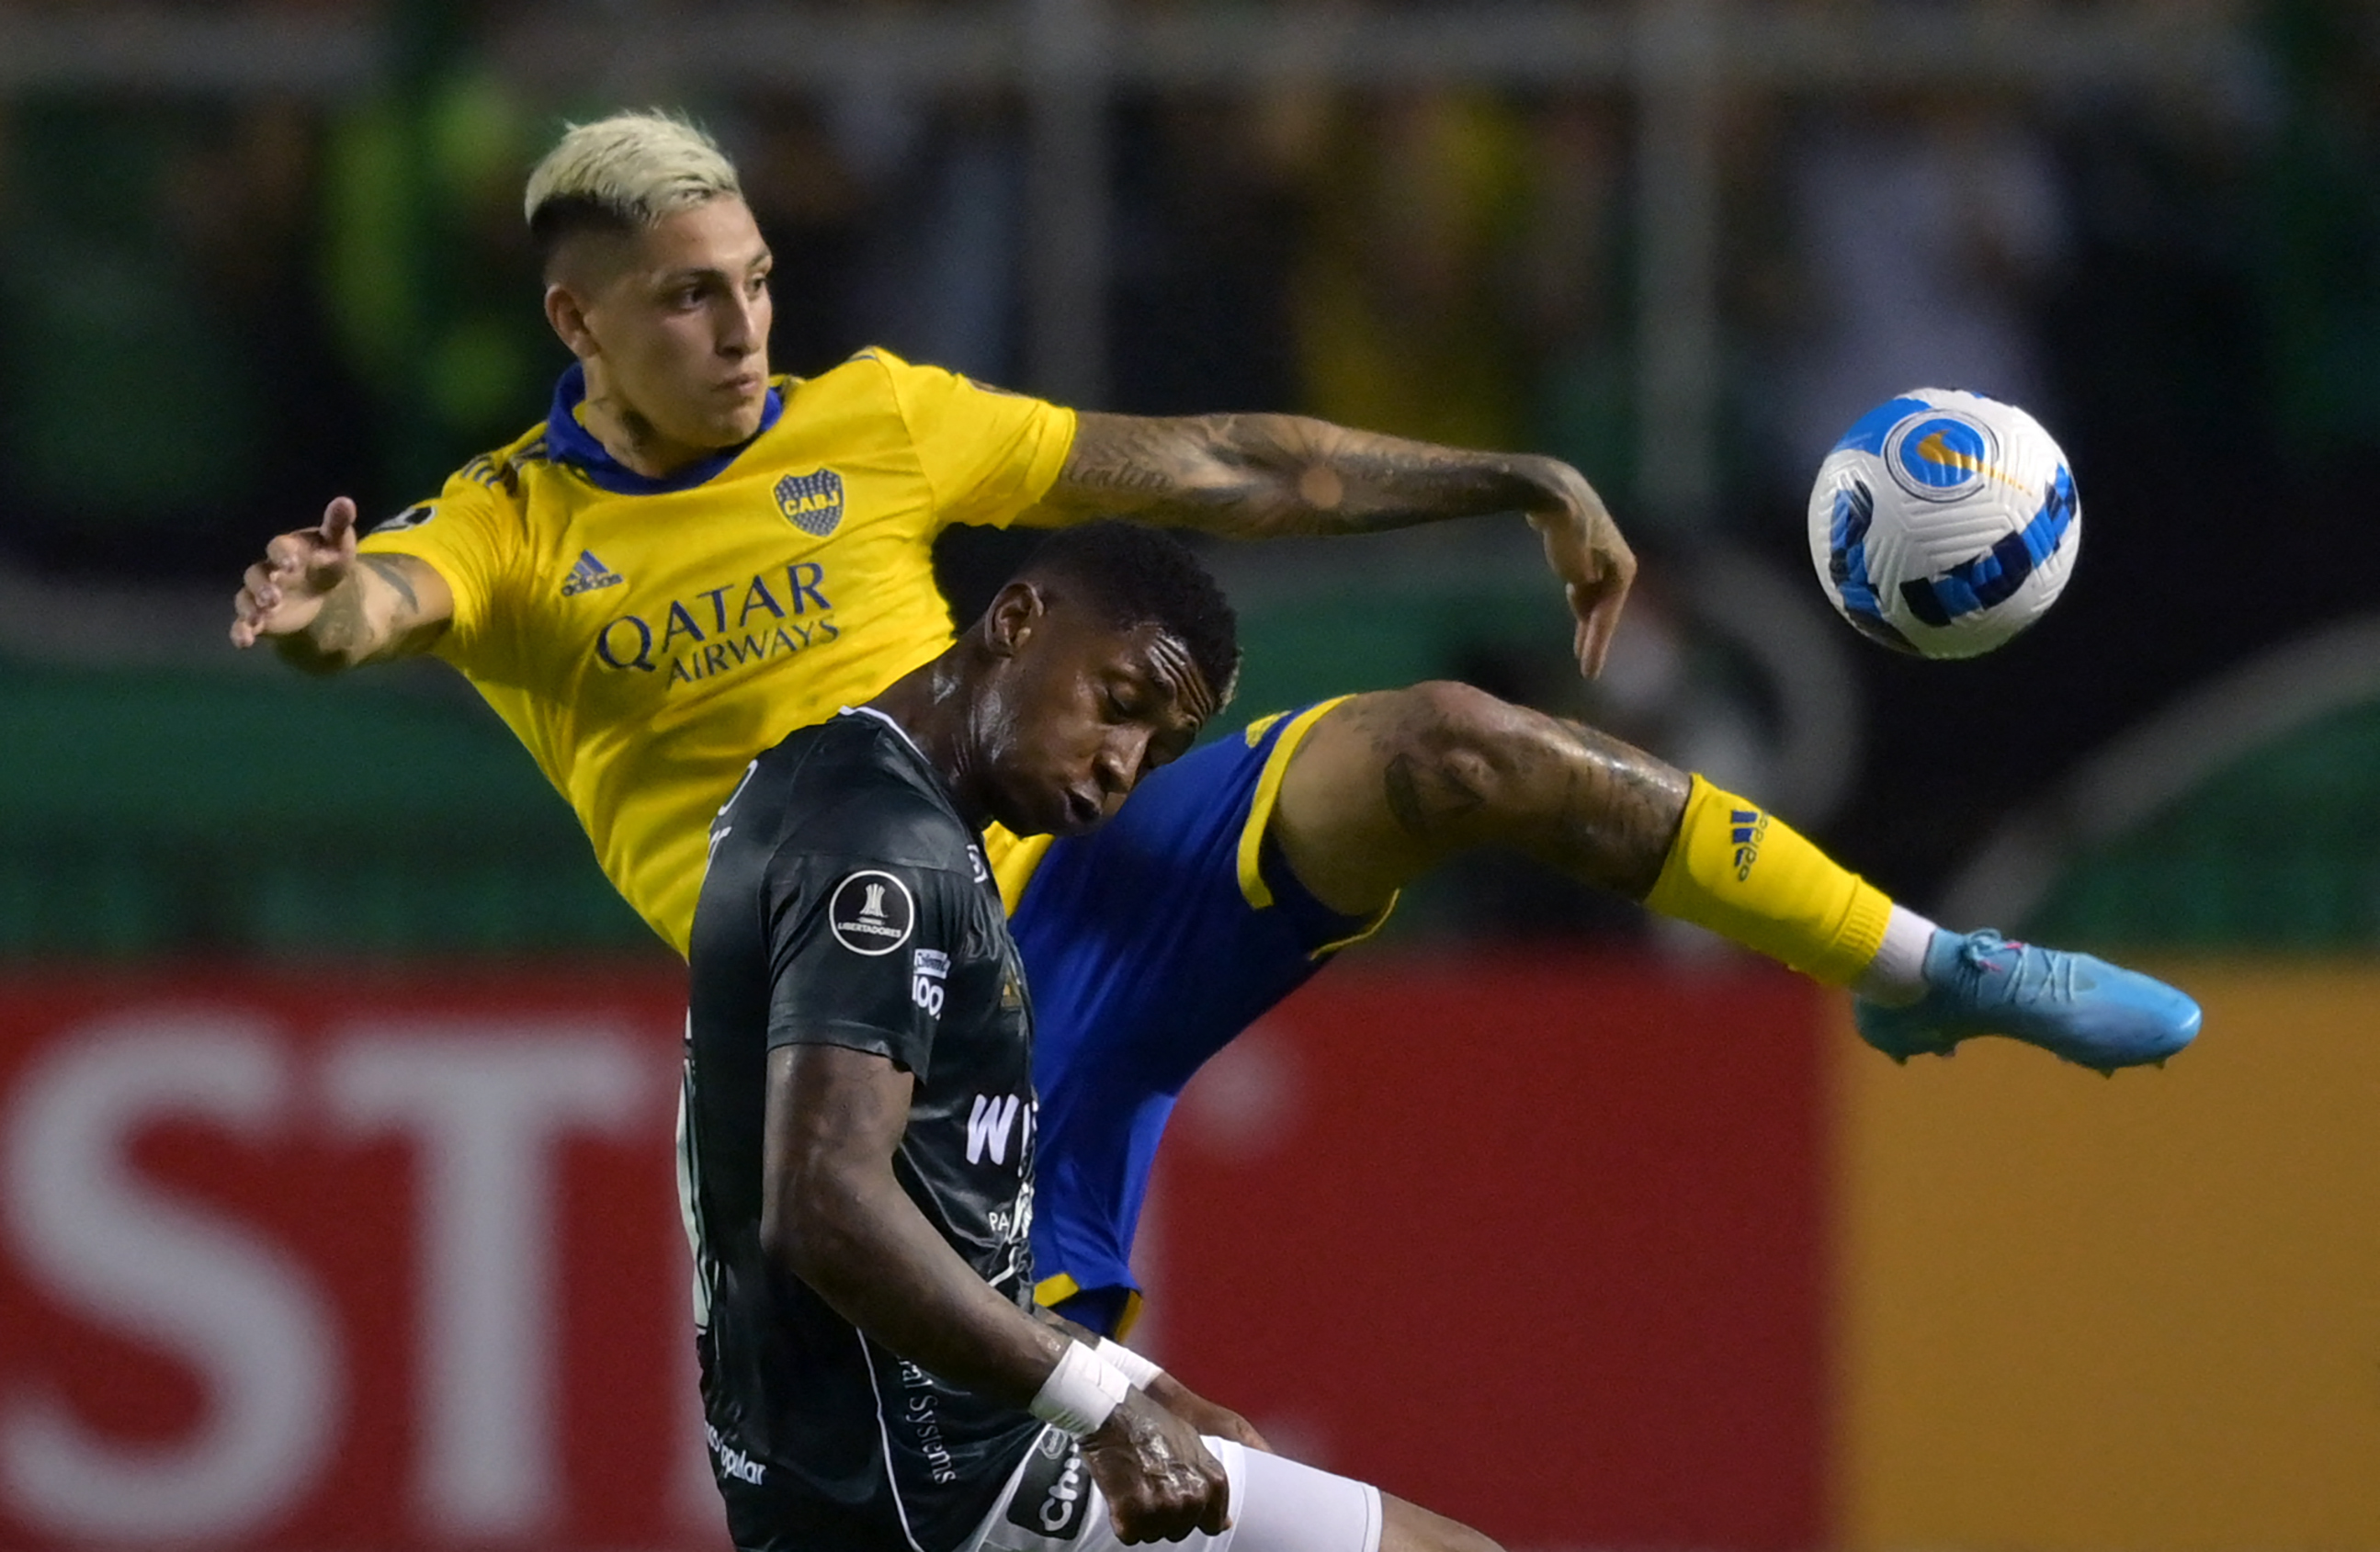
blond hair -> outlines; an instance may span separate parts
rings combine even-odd
[[[540,254],[549,257],[563,237],[583,229],[625,234],[646,229],[675,212],[722,197],[742,198],[739,179],[732,164],[710,136],[686,118],[660,111],[621,113],[589,124],[569,126],[562,139],[532,170],[525,191],[524,212]]]

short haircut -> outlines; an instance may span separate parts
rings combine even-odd
[[[651,111],[623,113],[590,123],[573,126],[529,174],[523,209],[540,264],[549,267],[563,242],[584,232],[626,237],[645,230],[675,212],[723,197],[742,198],[736,169],[708,134],[682,116]]]
[[[1103,615],[1109,624],[1123,630],[1152,623],[1184,646],[1220,709],[1233,693],[1241,659],[1235,612],[1196,553],[1177,538],[1155,528],[1114,520],[1101,520],[1059,530],[1041,544],[1019,572],[1020,577],[1040,577],[1058,583],[1060,597],[1071,596]]]

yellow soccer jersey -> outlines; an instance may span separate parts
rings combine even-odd
[[[547,424],[453,476],[438,498],[379,525],[361,544],[364,552],[414,555],[434,566],[454,591],[454,620],[434,649],[479,688],[580,817],[607,876],[660,935],[684,954],[706,862],[708,825],[751,758],[793,730],[868,698],[950,644],[953,624],[931,575],[930,543],[951,523],[1004,526],[1044,495],[1058,477],[1075,435],[1074,412],[871,350],[815,379],[777,379],[761,431],[742,448],[662,480],[644,479],[613,461],[575,416],[585,387],[577,367],[563,378]]]

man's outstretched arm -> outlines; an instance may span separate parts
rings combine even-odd
[[[247,569],[236,603],[230,639],[242,649],[269,638],[285,660],[304,672],[324,673],[425,651],[445,629],[454,613],[451,588],[433,566],[413,556],[358,553],[354,503],[342,496],[330,503],[321,525],[278,536],[268,543],[265,559]]]
[[[1356,430],[1301,416],[1253,415],[1150,418],[1084,413],[1065,465],[1041,508],[1061,521],[1113,514],[1240,539],[1366,533],[1458,517],[1519,511],[1537,528],[1577,621],[1574,645],[1583,672],[1598,673],[1636,569],[1633,554],[1594,488],[1572,467],[1550,457],[1457,449]]]

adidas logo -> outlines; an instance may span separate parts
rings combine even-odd
[[[611,570],[589,551],[582,551],[580,558],[564,581],[561,591],[565,598],[625,583],[625,577]]]
[[[1730,817],[1736,875],[1740,882],[1746,880],[1757,858],[1760,843],[1769,824],[1768,817],[1757,810],[1731,809]]]

